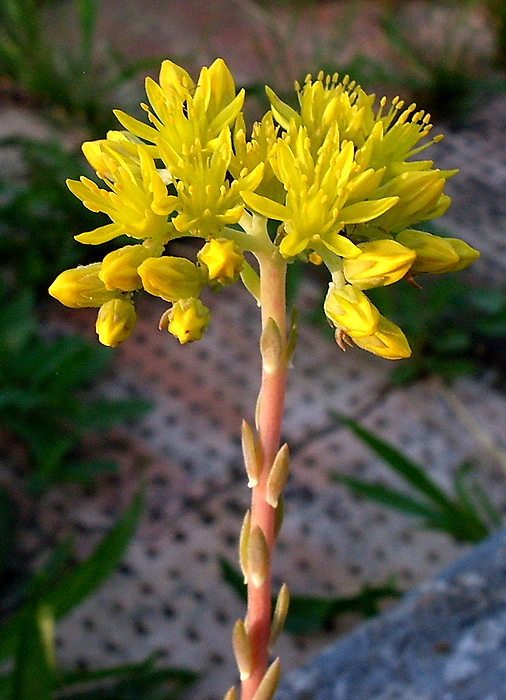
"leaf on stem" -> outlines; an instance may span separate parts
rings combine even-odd
[[[273,697],[278,685],[280,676],[280,661],[278,656],[270,666],[264,676],[258,688],[253,697],[253,700],[272,700]]]
[[[249,541],[247,549],[247,565],[248,577],[256,588],[262,586],[266,579],[269,571],[270,561],[270,554],[266,538],[260,526],[256,525],[250,531]]]
[[[287,480],[289,468],[289,449],[286,442],[278,451],[268,475],[266,490],[266,502],[274,508],[277,508],[279,498]]]

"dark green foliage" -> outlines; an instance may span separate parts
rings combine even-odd
[[[389,468],[404,480],[411,492],[405,492],[383,485],[358,479],[337,473],[332,474],[332,479],[344,484],[360,495],[377,503],[420,519],[423,528],[442,531],[460,542],[478,543],[494,529],[500,526],[501,518],[478,483],[471,476],[471,466],[464,462],[456,471],[453,481],[453,495],[448,495],[431,480],[421,466],[408,459],[393,447],[362,427],[351,419],[332,413],[334,418],[352,430],[354,434],[376,453]]]
[[[97,671],[75,672],[69,672],[61,674],[60,686],[62,690],[61,697],[65,700],[141,700],[170,700],[179,696],[180,692],[193,684],[197,679],[197,674],[182,668],[173,668],[155,667],[156,656],[152,656],[140,663],[118,666]]]
[[[506,88],[506,78],[500,74],[495,74],[490,70],[491,66],[472,65],[473,48],[466,42],[461,41],[462,26],[471,22],[470,16],[476,3],[463,2],[457,11],[458,3],[450,3],[454,21],[450,29],[446,28],[442,47],[431,51],[428,46],[422,51],[411,40],[409,27],[403,27],[399,24],[394,10],[381,22],[386,39],[402,60],[403,69],[392,67],[388,83],[396,85],[399,90],[409,91],[415,101],[434,117],[435,121],[446,121],[458,126],[464,122],[470,111],[478,105],[480,101],[492,94],[504,92]],[[473,32],[469,27],[469,38]],[[430,2],[427,7],[428,12],[431,7]]]
[[[54,623],[68,613],[99,588],[117,567],[124,555],[135,530],[142,511],[142,495],[138,493],[127,510],[86,560],[72,566],[68,544],[64,543],[58,548],[47,565],[32,576],[22,604],[0,630],[0,660],[13,656],[13,672],[0,677],[0,697],[4,700],[52,700],[57,690],[59,697],[78,700],[134,700],[138,698],[145,700],[164,700],[175,697],[177,692],[191,684],[196,678],[195,674],[180,668],[154,668],[155,656],[142,662],[93,671],[62,672],[56,666],[54,643]]]
[[[74,241],[73,236],[107,222],[106,217],[89,211],[67,188],[65,178],[76,179],[88,171],[82,156],[67,152],[58,142],[44,142],[18,138],[11,138],[0,141],[1,148],[15,148],[21,157],[26,174],[23,178],[0,177],[0,257],[3,270],[9,272],[10,279],[19,287],[31,287],[38,295],[47,297],[47,287],[62,270],[97,260],[97,253],[93,246],[84,246]]]
[[[98,61],[96,54],[96,25],[98,6],[97,0],[74,0],[77,29],[77,36],[70,46],[55,38],[54,32],[48,32],[44,20],[41,3],[36,0],[4,0],[0,5],[0,74],[11,82],[13,91],[28,101],[32,101],[49,116],[69,126],[85,128],[93,136],[103,136],[108,129],[117,126],[111,110],[114,105],[115,90],[146,67],[159,63],[159,59],[151,59],[147,61],[127,62],[119,52],[109,48],[104,60]]]
[[[422,289],[415,288],[402,281],[395,285],[370,290],[368,294],[381,313],[396,322],[404,331],[410,343],[413,353],[409,359],[396,364],[390,377],[395,384],[410,381],[426,375],[438,375],[446,379],[452,379],[463,374],[473,372],[483,363],[492,364],[501,362],[499,354],[494,357],[493,347],[497,340],[506,337],[506,293],[501,290],[470,286],[454,275],[419,277]]]
[[[112,400],[83,398],[82,392],[105,367],[110,358],[110,350],[91,343],[76,335],[67,335],[49,340],[41,337],[37,330],[32,295],[26,289],[12,296],[4,295],[0,308],[0,424],[23,442],[27,450],[31,471],[28,481],[30,489],[42,490],[57,481],[74,480],[88,483],[97,473],[114,470],[114,465],[101,461],[90,461],[80,457],[78,447],[84,435],[107,428],[119,422],[137,417],[148,408],[148,404],[140,400]]]
[[[399,593],[392,580],[388,580],[383,586],[370,586],[366,584],[358,594],[354,596],[331,598],[322,598],[306,596],[290,596],[290,603],[284,629],[291,634],[308,634],[331,628],[333,619],[339,615],[356,611],[366,617],[376,615],[379,611],[379,603],[386,598],[399,597]],[[238,572],[224,559],[220,558],[219,563],[223,580],[234,590],[241,599],[247,600],[246,589],[242,575]],[[274,597],[272,603],[273,609],[276,601]]]

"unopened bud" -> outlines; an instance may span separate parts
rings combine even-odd
[[[272,649],[276,642],[284,626],[289,607],[290,597],[288,588],[286,584],[283,584],[279,592],[276,603],[273,615],[269,640],[269,648]]]
[[[244,257],[242,252],[234,242],[230,240],[222,238],[223,239],[212,239],[206,243],[197,256],[199,261],[207,268],[209,280],[212,286],[228,285],[236,281],[244,265]]]
[[[168,314],[169,321],[167,330],[177,338],[181,344],[200,340],[207,327],[209,321],[210,315],[209,311],[199,299],[193,298],[186,298],[178,301],[170,310]]]
[[[54,281],[49,288],[49,293],[55,298],[63,304],[71,308],[94,307],[98,307],[108,301],[117,297],[117,292],[110,291],[105,286],[103,282],[99,277],[99,273],[101,268],[101,263],[92,263],[92,264],[67,270],[61,273]]]
[[[137,271],[142,281],[142,285],[147,292],[154,295],[173,302],[198,296],[203,286],[202,273],[196,265],[185,258],[169,256],[162,257],[150,257],[139,266]]]
[[[416,258],[416,252],[393,240],[376,240],[358,245],[362,252],[354,259],[343,260],[343,271],[347,280],[360,289],[368,289],[392,284],[402,278],[408,271]]]
[[[428,233],[411,229],[406,229],[397,235],[396,239],[403,245],[412,249],[416,254],[416,259],[411,268],[412,273],[442,273],[450,271],[456,268],[459,263],[459,256],[454,247],[448,239]]]
[[[273,697],[278,685],[280,677],[280,661],[277,657],[274,662],[270,665],[259,686],[253,697],[253,700],[272,700]]]
[[[260,587],[266,580],[269,571],[270,559],[269,548],[264,533],[260,527],[257,525],[251,529],[249,538],[247,554],[248,570],[248,577],[256,588]]]
[[[327,317],[335,326],[346,331],[352,338],[370,336],[375,332],[380,316],[379,312],[362,291],[350,284],[346,284],[342,288],[338,288],[334,283],[330,283],[324,304],[324,310]]]
[[[112,347],[116,346],[128,338],[131,334],[136,322],[136,314],[134,306],[131,300],[126,298],[117,298],[106,302],[100,308],[96,322],[96,330],[100,342],[104,345]]]
[[[384,317],[381,317],[376,331],[373,335],[367,337],[353,338],[354,343],[361,348],[386,359],[396,360],[406,358],[411,355],[411,350],[405,335],[399,327]]]
[[[452,246],[459,258],[459,262],[449,271],[460,271],[466,268],[480,256],[479,252],[460,239],[454,238],[448,238],[447,240]]]
[[[280,367],[283,361],[283,342],[280,329],[277,324],[272,318],[268,318],[261,335],[260,346],[264,371],[268,374],[274,374]]]
[[[252,658],[249,640],[245,625],[242,619],[238,619],[234,626],[232,638],[234,652],[240,676],[240,680],[243,681],[250,677],[252,670]]]
[[[289,468],[289,449],[286,442],[279,450],[274,460],[267,479],[266,494],[266,500],[273,508],[277,507],[279,498],[284,487],[287,479]]]
[[[153,255],[146,246],[140,244],[128,246],[112,251],[104,257],[99,275],[100,278],[104,283],[107,289],[118,289],[124,291],[133,291],[142,287],[142,281],[137,271],[138,267],[148,258]]]

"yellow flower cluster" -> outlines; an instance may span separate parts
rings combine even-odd
[[[250,290],[255,286],[254,269],[246,262],[243,254],[276,251],[289,263],[296,258],[327,265],[332,280],[323,306],[340,345],[348,341],[383,357],[394,359],[409,356],[410,348],[400,328],[381,316],[363,291],[418,274],[461,270],[480,254],[462,241],[418,231],[413,226],[443,214],[451,201],[443,192],[446,179],[456,172],[435,169],[431,160],[415,160],[416,155],[440,139],[425,140],[431,129],[430,116],[397,98],[388,106],[384,97],[376,108],[374,99],[351,80],[320,74],[315,81],[309,75],[302,87],[296,84],[300,109],[294,110],[267,87],[271,108],[247,137],[243,114],[244,90],[237,92],[230,71],[220,58],[202,69],[196,84],[185,70],[170,61],[163,61],[158,83],[148,77],[146,87],[149,104],[144,106],[150,125],[119,111],[115,113],[125,131],[108,132],[106,139],[84,144],[82,151],[107,189],[86,178],[68,183],[71,190],[89,209],[106,213],[113,222],[75,237],[83,243],[99,244],[124,234],[141,242],[108,253],[102,262],[62,273],[52,285],[49,292],[67,306],[99,306],[97,329],[101,342],[112,346],[128,337],[136,320],[132,297],[140,288],[173,304],[160,323],[184,343],[201,338],[210,316],[198,296],[206,283],[216,290],[241,278]],[[164,255],[167,243],[180,236],[200,237],[205,241],[195,261]],[[266,234],[265,219],[281,222],[274,242]]]

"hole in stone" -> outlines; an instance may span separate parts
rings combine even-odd
[[[185,631],[185,636],[190,642],[195,643],[199,641],[200,641],[200,635],[198,631],[193,628],[187,628]]]
[[[355,564],[347,567],[349,572],[352,576],[357,577],[361,576],[362,572],[362,568],[359,564]]]
[[[148,518],[153,522],[159,522],[163,517],[163,510],[158,506],[154,506],[149,509]]]
[[[164,604],[162,607],[162,615],[168,619],[174,619],[176,616],[176,610],[172,606],[168,604]]]
[[[167,477],[166,477],[162,475],[156,475],[151,478],[151,484],[155,487],[162,487],[167,485],[168,481]]]
[[[95,623],[92,618],[87,617],[82,619],[82,625],[83,629],[89,631],[95,629]]]
[[[174,542],[180,543],[186,541],[187,537],[186,533],[180,530],[176,530],[174,533],[173,538]]]
[[[136,573],[135,572],[135,571],[131,565],[124,562],[123,562],[119,564],[118,568],[118,572],[123,575],[126,576],[130,576]]]
[[[214,611],[214,616],[218,624],[223,625],[224,625],[228,624],[229,620],[229,615],[224,611],[220,609]]]
[[[213,653],[209,654],[208,659],[211,665],[216,666],[223,666],[225,662],[225,657],[218,653]]]
[[[142,621],[138,620],[137,620],[133,622],[133,628],[136,635],[141,636],[145,636],[147,635],[149,631],[147,626]]]
[[[181,578],[181,574],[179,570],[173,568],[169,568],[167,571],[167,577],[173,580],[178,580]]]

